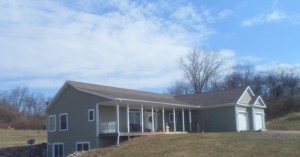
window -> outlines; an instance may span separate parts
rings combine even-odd
[[[64,114],[60,114],[60,131],[67,131],[68,129],[68,114],[66,113],[62,113]]]
[[[90,142],[76,142],[76,151],[86,151],[90,149]]]
[[[140,117],[141,119],[140,115],[140,111],[130,111],[129,114],[130,124],[140,124]]]
[[[51,115],[49,116],[48,125],[48,131],[51,132],[55,132],[56,130],[56,115]]]
[[[174,117],[173,117],[173,113],[171,113],[169,114],[169,122],[174,122],[174,119],[173,119]],[[176,117],[175,117],[176,118]],[[176,120],[176,119],[175,119]]]
[[[91,122],[95,120],[95,113],[94,115],[95,111],[94,109],[89,109],[88,112],[88,121]]]
[[[64,147],[63,143],[53,143],[52,152],[52,156],[55,157],[63,157],[64,155]]]

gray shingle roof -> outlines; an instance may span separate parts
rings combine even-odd
[[[134,90],[121,88],[113,87],[106,86],[93,84],[78,82],[71,81],[67,81],[70,85],[78,89],[97,94],[102,95],[103,95],[116,99],[116,98],[127,99],[138,100],[156,102],[185,105],[191,105],[189,104],[176,99],[172,96],[167,95],[141,91]]]
[[[242,96],[243,92],[245,91],[247,87],[241,87],[243,88],[238,88],[226,90],[211,92],[197,94],[182,96],[176,96],[175,98],[180,101],[182,101],[188,103],[192,105],[199,106],[206,106],[213,105],[224,104],[237,103],[238,99]]]

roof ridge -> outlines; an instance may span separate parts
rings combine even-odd
[[[82,82],[76,81],[67,80],[66,82],[77,83],[86,84],[94,86],[100,86],[104,87],[117,89],[128,90],[132,91],[145,93],[158,95],[167,96],[171,98],[174,98],[175,100],[175,97],[167,94],[164,94],[152,92],[140,90],[134,89],[124,88],[112,86],[104,85],[93,83]]]
[[[208,94],[221,92],[233,90],[240,89],[245,89],[249,86],[242,86],[244,87],[230,88],[224,88],[220,90],[211,91],[199,93],[196,93],[185,95],[174,96],[176,97],[174,98],[179,97],[189,96],[198,95],[203,95]]]

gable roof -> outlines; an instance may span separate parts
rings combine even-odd
[[[108,98],[109,99],[115,100],[140,101],[147,102],[164,103],[184,105],[186,105],[191,106],[188,103],[177,100],[172,96],[163,94],[159,94],[150,92],[147,92],[129,89],[113,87],[94,84],[86,83],[71,81],[67,81],[68,85],[69,84],[78,90],[92,94]]]
[[[215,105],[228,104],[237,103],[240,98],[244,92],[248,87],[240,87],[242,88],[237,88],[233,89],[223,90],[211,92],[194,94],[192,95],[180,96],[176,96],[175,98],[180,101],[181,101],[197,106],[206,106]]]

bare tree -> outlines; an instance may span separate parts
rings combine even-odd
[[[176,81],[167,89],[167,93],[174,96],[184,95],[188,95],[191,91],[189,86],[188,83],[187,83],[183,81]]]
[[[249,64],[238,64],[234,66],[233,67],[233,72],[225,77],[224,84],[225,88],[235,88],[240,87],[251,86],[254,82],[254,78],[256,74],[256,71],[253,65]]]
[[[180,66],[183,71],[186,78],[191,85],[194,93],[201,93],[208,89],[210,81],[217,76],[220,72],[221,67],[224,63],[223,58],[220,53],[216,52],[207,52],[196,49],[194,49],[183,58],[182,59],[181,57],[179,62]]]
[[[23,107],[24,99],[28,93],[29,93],[28,88],[24,87],[17,87],[13,89],[10,92],[8,97],[10,105],[14,107],[18,110],[20,111],[22,110],[21,108]]]

